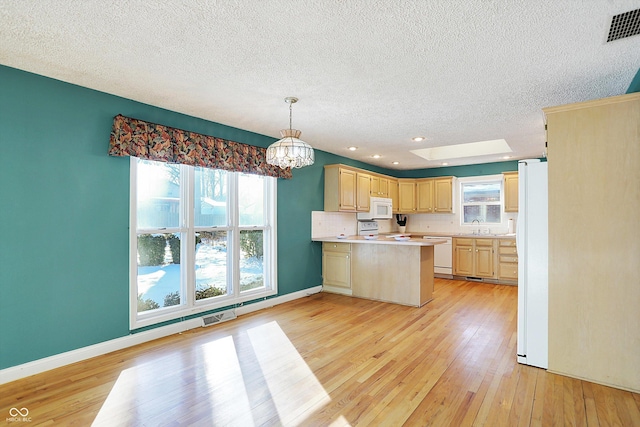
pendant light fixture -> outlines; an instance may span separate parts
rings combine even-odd
[[[266,160],[268,164],[275,165],[283,169],[288,168],[299,168],[314,164],[314,150],[310,145],[299,139],[301,131],[292,128],[292,105],[298,101],[298,98],[292,97],[288,97],[284,99],[289,105],[289,113],[290,118],[289,129],[280,130],[282,138],[269,146],[266,153]]]

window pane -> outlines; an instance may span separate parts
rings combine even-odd
[[[138,313],[159,308],[179,305],[181,301],[180,274],[180,234],[138,234],[137,239],[137,256],[138,260],[137,277]]]
[[[238,198],[239,220],[240,226],[260,225],[264,225],[264,177],[256,175],[246,174],[239,174],[238,179]]]
[[[500,202],[500,182],[493,183],[486,183],[464,184],[463,187],[463,203],[494,202]]]
[[[225,171],[206,168],[195,168],[194,201],[194,205],[195,215],[194,220],[195,226],[227,226],[227,172]]]
[[[240,288],[241,292],[265,286],[264,285],[264,258],[263,235],[263,230],[242,230],[240,233],[240,247],[241,251],[240,262]]]
[[[196,248],[195,263],[196,285],[195,293],[197,300],[228,294],[227,283],[227,273],[228,257],[227,253],[228,243],[228,235],[227,231],[215,231],[213,232],[198,232],[196,235]]]
[[[464,223],[470,223],[475,220],[481,221],[483,219],[480,212],[480,206],[478,205],[468,205],[463,207],[464,215]]]
[[[485,222],[492,223],[500,223],[501,221],[501,205],[486,205],[486,213]]]
[[[179,226],[180,198],[180,166],[166,163],[149,161],[138,159],[137,176],[137,229],[169,227],[175,227]]]
[[[476,220],[482,223],[501,223],[501,205],[497,205],[466,205],[463,207],[464,217],[464,224],[470,224]]]

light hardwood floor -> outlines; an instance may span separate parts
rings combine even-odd
[[[0,386],[0,419],[9,417],[10,408],[28,408],[31,422],[11,425],[75,425],[118,426],[122,425],[321,426],[416,426],[517,425],[640,426],[640,395],[548,373],[544,370],[515,363],[517,287],[436,279],[434,300],[420,309],[322,293],[255,313],[216,326],[202,328],[110,354]]]

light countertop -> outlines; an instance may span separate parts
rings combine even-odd
[[[354,235],[341,238],[334,236],[315,238],[311,239],[314,241],[328,242],[345,243],[372,244],[418,246],[431,246],[446,243],[446,240],[438,240],[428,239],[430,240],[423,239],[422,235],[418,236],[411,235],[409,240],[404,241],[396,240],[395,238],[379,235],[377,239],[365,239],[364,236],[358,236]],[[399,233],[395,233],[396,236]]]
[[[429,236],[432,237],[441,237],[464,238],[481,238],[504,239],[514,239],[516,238],[515,234],[482,234],[442,232],[424,232],[420,231],[418,232],[408,231],[405,233],[415,237]],[[398,232],[391,232],[387,233],[381,233],[381,235],[396,235],[401,234]]]

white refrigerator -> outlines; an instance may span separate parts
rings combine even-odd
[[[517,362],[546,369],[548,365],[548,192],[547,163],[536,159],[519,161],[518,169],[519,191],[519,201],[516,238],[518,254],[518,307],[517,330]]]

